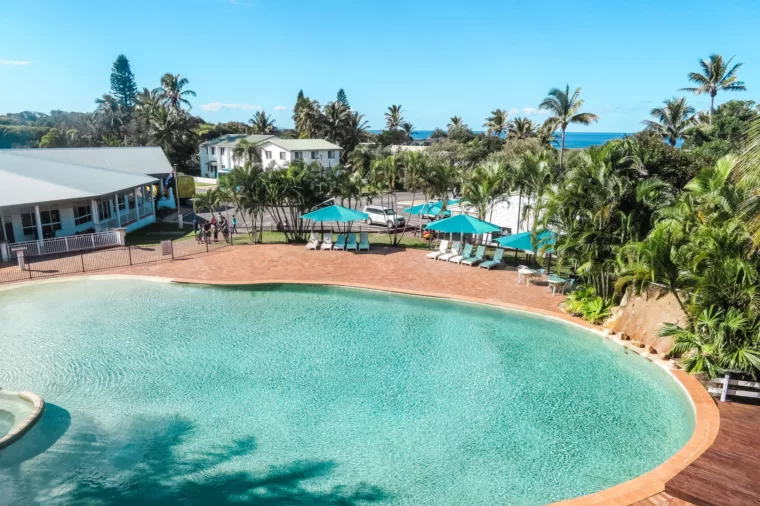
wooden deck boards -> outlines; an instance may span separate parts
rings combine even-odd
[[[698,459],[676,476],[666,483],[665,490],[670,495],[690,502],[698,506],[737,506],[760,505],[760,406],[729,402],[719,403],[720,417],[720,429],[715,443]]]

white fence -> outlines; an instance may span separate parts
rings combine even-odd
[[[112,230],[110,231],[77,235],[58,238],[48,239],[41,241],[30,241],[8,244],[9,253],[11,258],[16,259],[16,254],[13,250],[21,248],[25,248],[26,257],[50,255],[115,246],[121,245],[121,236],[118,231]]]

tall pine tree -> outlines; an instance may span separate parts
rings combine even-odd
[[[338,90],[337,97],[337,102],[343,103],[345,105],[347,109],[350,109],[350,105],[347,98],[345,91],[342,88]]]
[[[111,89],[111,94],[116,97],[120,105],[127,108],[133,108],[136,102],[137,88],[134,76],[131,70],[129,62],[125,55],[120,54],[113,63],[110,79]]]

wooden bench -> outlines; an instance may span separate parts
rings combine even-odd
[[[760,382],[737,380],[730,379],[730,374],[726,374],[723,379],[716,378],[710,381],[714,384],[721,385],[720,387],[712,386],[708,386],[708,392],[712,394],[720,394],[720,398],[721,402],[725,402],[728,396],[744,397],[747,398],[760,399]]]

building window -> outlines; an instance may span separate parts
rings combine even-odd
[[[334,159],[335,157],[335,152],[333,151],[328,151],[328,159]]]
[[[110,219],[112,214],[111,209],[110,201],[101,201],[98,207],[99,215],[100,219],[105,220]]]
[[[208,154],[208,146],[205,146],[204,149],[205,149],[205,153]]]
[[[211,147],[211,154],[214,155],[215,153],[215,147]]]
[[[43,238],[50,238],[55,236],[55,232],[61,229],[59,210],[46,210],[40,212],[41,223],[42,225]],[[30,213],[21,214],[23,231],[24,236],[34,236],[35,239],[39,239],[37,233],[35,213]]]
[[[279,154],[280,161],[281,160],[286,160],[286,153],[283,151],[282,150]]]
[[[224,156],[225,154],[225,149],[226,148],[222,147],[220,149],[220,155]]]
[[[271,160],[272,158],[272,152],[270,150],[266,150],[268,151],[265,151],[265,156],[267,160]]]
[[[313,159],[317,159],[318,157],[318,152],[316,151],[312,151],[311,154],[311,158]]]
[[[117,199],[119,212],[125,209],[125,202],[123,197],[119,196]]]
[[[79,226],[92,221],[91,210],[89,204],[84,206],[78,206],[74,208],[75,226]]]
[[[303,153],[298,151],[295,151],[294,154],[294,158],[298,160],[303,158]]]
[[[34,236],[36,239],[36,221],[34,213],[25,213],[21,215],[23,231],[23,236]]]

